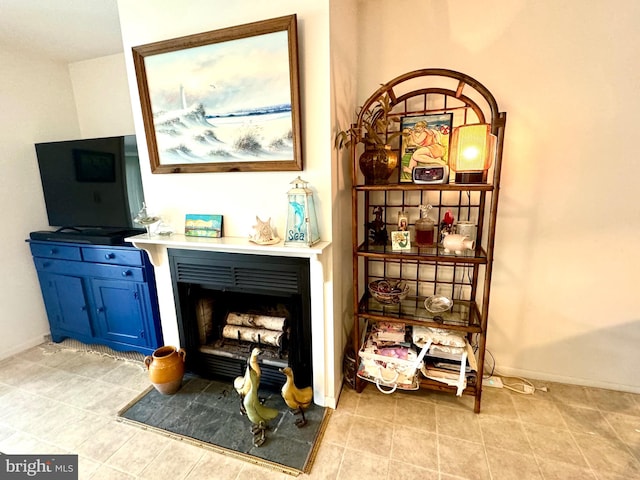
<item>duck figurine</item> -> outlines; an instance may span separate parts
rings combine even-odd
[[[243,400],[243,404],[246,414],[252,425],[250,430],[254,437],[253,442],[255,447],[261,446],[264,442],[266,437],[265,432],[267,428],[267,423],[277,417],[280,412],[276,409],[265,406],[261,404],[258,397],[259,379],[256,372],[250,368],[249,371],[249,389],[247,394]]]
[[[278,370],[287,377],[286,383],[283,386],[281,392],[283,398],[288,407],[293,410],[292,414],[300,413],[302,418],[296,420],[295,425],[300,428],[307,424],[307,421],[304,415],[304,410],[309,407],[313,399],[313,390],[311,386],[300,389],[295,384],[293,370],[289,367]]]
[[[258,356],[263,352],[258,348],[254,347],[248,360],[244,376],[238,376],[234,381],[234,387],[240,397],[240,411],[242,415],[246,414],[244,406],[244,399],[247,395],[251,386],[250,377],[250,371],[252,370],[256,372],[258,385],[261,377],[261,369],[258,362]]]

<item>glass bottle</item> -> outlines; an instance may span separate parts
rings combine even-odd
[[[416,246],[422,247],[433,246],[434,242],[434,230],[435,222],[427,216],[432,207],[431,205],[419,205],[420,213],[420,218],[415,222],[416,238]]]

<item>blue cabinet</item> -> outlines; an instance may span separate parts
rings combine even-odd
[[[54,274],[42,272],[39,276],[40,283],[47,313],[51,326],[51,330],[63,334],[57,341],[61,340],[67,334],[71,336],[75,333],[85,336],[91,337],[93,334],[89,317],[85,291],[82,278],[71,276]]]
[[[53,342],[59,342],[66,338],[73,338],[88,344],[94,343],[103,344],[120,351],[138,351],[147,355],[163,344],[162,340],[154,272],[145,252],[126,246],[104,246],[31,240],[30,246],[36,268],[49,321]]]

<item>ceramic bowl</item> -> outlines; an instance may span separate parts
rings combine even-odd
[[[397,304],[406,298],[409,290],[408,285],[402,281],[377,280],[369,283],[368,287],[371,294],[375,300],[382,304],[388,305]]]

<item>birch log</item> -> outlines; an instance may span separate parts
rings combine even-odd
[[[213,299],[209,298],[200,298],[196,305],[196,318],[198,327],[198,331],[201,344],[207,344],[214,330],[213,319]]]
[[[259,329],[248,327],[232,325],[227,325],[223,328],[222,337],[228,339],[233,339],[238,340],[238,338],[243,341],[257,343],[259,339],[261,343],[268,345],[280,347],[283,333],[282,331],[278,331],[263,329]]]
[[[277,331],[283,331],[286,320],[286,317],[280,317],[261,315],[255,315],[243,313],[238,313],[232,312],[227,315],[226,322],[229,325],[234,325],[265,329]]]

